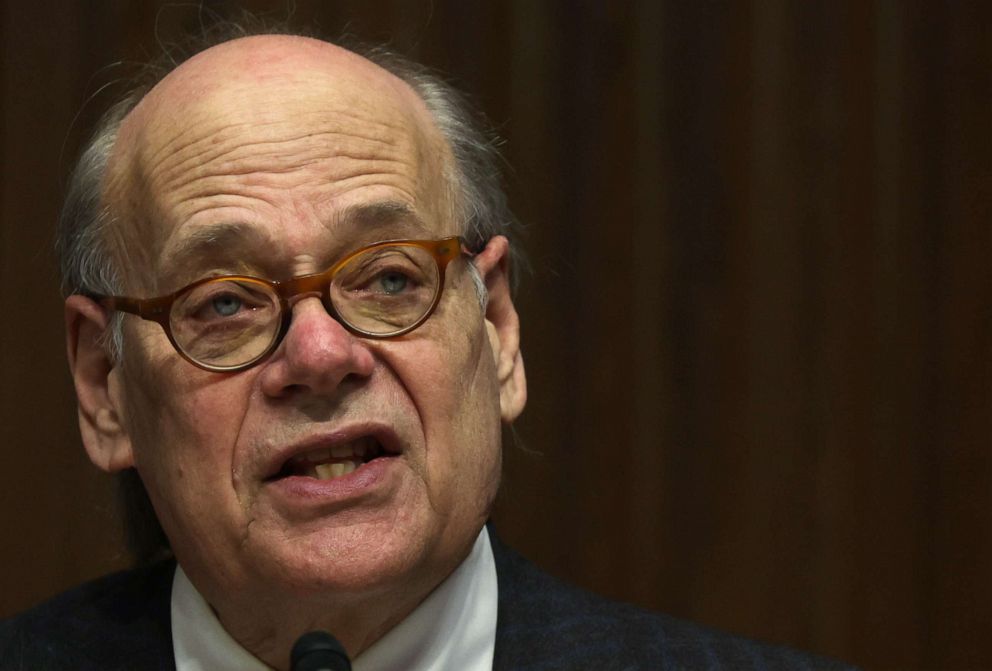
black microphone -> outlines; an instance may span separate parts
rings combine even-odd
[[[291,671],[351,671],[351,665],[350,660],[345,650],[339,641],[328,632],[317,630],[306,633],[299,638],[294,645],[291,652]]]

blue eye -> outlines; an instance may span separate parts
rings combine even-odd
[[[212,299],[212,305],[215,311],[222,316],[230,316],[238,312],[242,305],[242,301],[234,295],[228,294],[223,294]]]
[[[389,294],[396,294],[402,291],[406,288],[409,279],[403,274],[396,272],[386,273],[380,276],[379,281],[381,287],[384,293]]]

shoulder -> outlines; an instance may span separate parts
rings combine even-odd
[[[522,670],[589,668],[636,669],[750,669],[756,671],[850,669],[846,665],[785,647],[766,644],[707,628],[687,621],[609,600],[566,584],[545,573],[493,538],[499,588],[498,632],[494,669]]]
[[[171,583],[175,568],[174,562],[164,562],[143,569],[119,572],[90,582],[63,593],[25,612],[0,622],[0,669],[63,669],[68,661],[77,669],[173,669],[170,616]]]

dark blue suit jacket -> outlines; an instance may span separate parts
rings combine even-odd
[[[786,648],[762,644],[605,599],[567,585],[542,572],[491,536],[498,577],[499,598],[494,670],[520,671],[560,669],[651,669],[694,670],[719,669],[755,671],[845,669],[850,667]],[[171,639],[170,604],[174,562],[165,562],[142,569],[114,574],[83,585],[0,624],[0,671],[39,671],[72,669],[76,671],[175,671]]]

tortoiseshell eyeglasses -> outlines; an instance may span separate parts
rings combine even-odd
[[[462,244],[459,236],[438,240],[394,240],[375,243],[352,252],[325,271],[280,282],[249,276],[216,276],[198,280],[169,295],[148,299],[90,294],[103,307],[132,314],[160,324],[177,352],[192,364],[209,371],[230,372],[246,369],[260,362],[279,345],[292,320],[292,299],[305,294],[319,295],[326,310],[349,331],[361,337],[381,339],[404,335],[428,320],[440,300],[447,265],[462,252]]]

